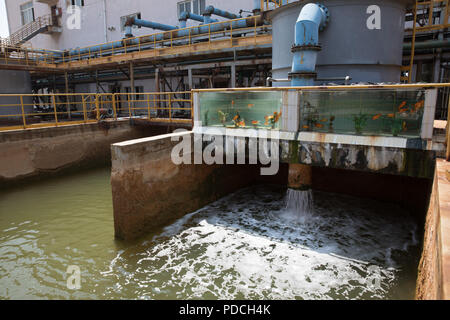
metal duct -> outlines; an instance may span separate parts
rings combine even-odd
[[[291,82],[291,86],[313,86],[316,75],[315,71],[318,53],[321,49],[319,42],[319,30],[321,31],[327,26],[329,19],[329,13],[327,8],[320,4],[309,3],[304,6],[299,15],[295,27],[295,42],[292,51],[294,55],[292,63],[292,71],[289,75]]]

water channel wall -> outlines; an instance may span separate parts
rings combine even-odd
[[[139,237],[156,228],[163,227],[188,213],[193,212],[214,201],[239,189],[258,182],[283,183],[287,178],[287,167],[282,168],[278,175],[265,178],[259,175],[260,165],[236,165],[174,164],[171,158],[173,147],[179,143],[171,138],[183,139],[183,137],[192,141],[193,132],[184,132],[164,135],[119,143],[112,145],[112,170],[111,181],[113,197],[115,232],[115,236],[120,239],[131,240]],[[192,156],[192,163],[194,158],[194,151],[183,153]]]
[[[440,159],[437,162],[432,191],[425,224],[425,232],[422,255],[419,265],[419,273],[417,281],[416,294],[416,299],[423,300],[450,300],[450,294],[450,201],[450,164],[444,160]]]
[[[116,142],[139,138],[145,136],[160,134],[167,131],[162,128],[146,128],[130,126],[129,121],[118,121],[114,122],[108,122],[45,128],[0,132],[0,188],[10,186],[16,183],[61,173],[63,171],[92,166],[106,165],[111,162],[110,145]]]

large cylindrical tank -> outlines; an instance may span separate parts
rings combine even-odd
[[[352,82],[399,82],[401,74],[402,54],[406,8],[415,2],[411,0],[324,0],[322,1],[299,1],[281,7],[269,13],[268,18],[272,21],[273,31],[273,49],[272,76],[276,79],[286,79],[291,69],[293,55],[290,50],[294,42],[294,36],[295,24],[301,10],[306,3],[321,3],[329,9],[330,15],[330,21],[327,27],[318,36],[323,49],[319,52],[316,69],[318,79],[342,78],[348,75],[352,78]],[[288,84],[274,81],[274,85],[283,86]],[[378,20],[380,29],[376,28]]]
[[[31,94],[32,92],[30,72],[26,71],[6,70],[0,70],[0,115],[3,115],[0,120],[7,121],[7,118],[19,118],[11,115],[21,114],[22,110],[20,99],[18,96],[12,97],[1,96],[1,94],[13,94],[17,95],[22,94]],[[24,111],[27,113],[31,113],[33,109],[31,97],[23,97]],[[10,117],[4,117],[6,116],[12,116]]]

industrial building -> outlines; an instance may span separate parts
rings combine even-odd
[[[450,106],[449,57],[450,0],[291,0],[175,0],[166,2],[142,0],[5,0],[10,34],[0,45],[0,187],[58,174],[100,163],[108,167],[108,187],[111,186],[114,236],[121,241],[132,241],[149,235],[156,236],[140,245],[149,253],[143,260],[123,258],[130,246],[121,251],[105,242],[105,252],[116,252],[116,257],[102,257],[101,265],[110,261],[108,275],[126,275],[124,296],[135,298],[193,298],[398,299],[450,299],[449,212],[450,131],[446,122]],[[169,232],[161,251],[153,241],[167,224],[174,230],[186,231],[188,242]],[[361,273],[369,277],[371,263],[381,268],[379,289],[365,284]],[[94,290],[82,289],[78,297],[115,297],[114,290],[99,292],[91,281]],[[242,189],[263,185],[278,186],[258,196],[238,194]],[[56,293],[48,291],[49,298],[67,295],[65,288]],[[91,262],[92,247],[79,255]],[[231,206],[216,202],[230,194]],[[284,213],[294,213],[294,220],[282,221]],[[336,194],[357,197],[337,200]],[[380,203],[366,206],[367,198]],[[325,201],[313,202],[317,193]],[[13,230],[6,221],[1,229]],[[157,290],[146,291],[159,281]],[[203,240],[214,234],[211,244]],[[149,281],[147,270],[155,271]],[[126,267],[114,268],[123,261]],[[275,173],[263,174],[274,167]],[[190,129],[174,133],[177,128]]]
[[[188,55],[176,56],[157,53],[150,59],[142,59],[137,55],[126,62],[133,64],[133,90],[131,86],[130,66],[122,61],[108,64],[104,63],[57,68],[53,71],[29,67],[32,74],[30,86],[18,88],[21,93],[65,92],[94,93],[182,91],[197,88],[240,87],[264,86],[268,76],[278,77],[278,69],[271,69],[272,57],[277,60],[279,55],[291,55],[282,45],[292,41],[283,34],[284,30],[277,30],[268,25],[255,31],[260,36],[251,47],[232,44],[227,48],[209,48],[194,55],[190,49]],[[104,1],[21,1],[7,0],[6,5],[11,36],[2,42],[6,44],[32,49],[41,49],[61,51],[70,50],[76,53],[78,48],[87,48],[120,40],[125,37],[127,19],[133,17],[178,28],[185,22],[180,20],[182,11],[190,12],[201,17],[206,7],[213,6],[231,14],[230,18],[251,17],[260,4],[255,5],[255,1],[208,1],[169,1],[163,6],[149,6],[148,1],[138,0],[127,3],[119,0]],[[361,81],[386,82],[400,82],[400,74],[412,82],[445,82],[448,78],[448,42],[446,2],[442,1],[430,6],[422,5],[415,16],[410,6],[400,23],[405,26],[395,34],[390,34],[390,25],[385,25],[376,33],[387,42],[377,48],[386,51],[395,45],[396,51],[389,50],[393,59],[381,62],[390,68],[392,75],[388,78],[365,79],[349,73],[353,83]],[[345,73],[334,74],[334,69],[326,70],[332,64],[348,64],[344,61],[326,61],[320,58],[332,50],[339,50],[338,54],[344,58],[351,43],[343,43],[337,48],[333,45],[323,46],[323,52],[319,54],[317,84],[330,82],[344,85]],[[163,31],[135,24],[132,28],[133,36],[138,37]],[[263,1],[262,14],[267,24],[271,21],[269,11],[277,6],[277,1]],[[370,15],[364,11],[365,2],[358,10],[363,10],[357,24],[363,24]],[[334,19],[329,22],[334,25],[330,30],[346,29],[343,24]],[[367,64],[376,64],[377,51],[373,51]],[[249,37],[252,30],[246,29],[247,33],[236,33],[231,37]],[[198,25],[198,21],[185,18],[187,27]],[[364,47],[364,38],[355,37],[353,43]],[[392,19],[391,14],[383,12],[382,23]],[[224,21],[228,18],[224,17],[213,15],[215,21]],[[356,23],[357,16],[350,16],[347,23]],[[328,42],[333,35],[328,30],[324,40]],[[417,22],[416,27],[412,28],[414,18]],[[293,15],[285,24],[292,23]],[[78,10],[71,10],[73,4]],[[413,39],[415,46],[411,51]],[[400,50],[403,57],[400,62]],[[215,37],[223,36],[216,33]],[[5,94],[8,89],[2,89]]]

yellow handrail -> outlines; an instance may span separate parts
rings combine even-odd
[[[216,41],[229,41],[229,48],[248,45],[244,41],[235,43],[233,40],[238,32],[246,35],[238,40],[240,40],[251,37],[255,39],[266,36],[270,31],[270,25],[262,25],[259,15],[231,20],[216,22],[209,25],[209,32],[205,34],[198,32],[199,26],[185,28],[126,39],[122,40],[123,44],[122,48],[114,48],[114,44],[119,41],[114,41],[97,45],[77,48],[74,55],[62,51],[39,49],[29,49],[7,46],[3,46],[4,55],[0,55],[0,63],[31,65],[45,67],[49,65],[53,67],[70,68],[72,62],[87,60],[91,63],[93,59],[100,59],[104,56],[119,56],[131,53],[153,51],[153,56],[162,55],[172,55],[171,51],[167,51],[166,48],[170,47],[171,49],[187,47],[189,52],[205,51],[205,47],[198,46],[198,44],[206,40],[210,46]],[[246,21],[248,26],[243,28],[232,28],[232,24],[237,21]],[[214,25],[221,25],[223,30],[217,31],[213,31]],[[102,48],[97,58],[93,48]],[[180,31],[187,30],[186,35],[180,36]],[[219,44],[220,49],[223,49],[223,45]],[[24,58],[28,56],[28,60]]]
[[[117,93],[113,94],[81,93],[36,94],[0,94],[0,131],[26,129],[92,123],[107,119],[112,121],[122,118],[143,118],[150,121],[173,123],[192,123],[192,98],[190,90],[181,92],[158,92],[136,93]],[[122,107],[123,101],[127,103],[126,111]],[[180,115],[176,112],[185,112]]]

